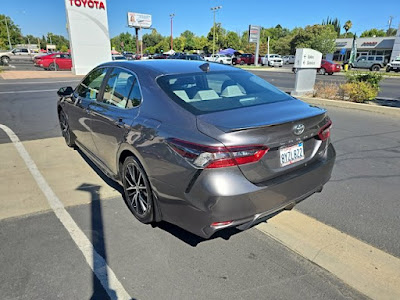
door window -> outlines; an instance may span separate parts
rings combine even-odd
[[[105,84],[103,97],[102,102],[107,104],[121,108],[131,108],[136,106],[140,104],[142,98],[138,82],[136,76],[129,72],[118,68],[114,68],[110,74],[106,84]]]
[[[81,82],[79,86],[77,87],[76,92],[79,96],[87,99],[96,100],[102,84],[104,78],[107,72],[107,68],[100,68],[94,70],[87,75],[85,79]]]

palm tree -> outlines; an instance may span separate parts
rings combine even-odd
[[[352,25],[352,22],[349,20],[348,20],[343,27],[345,31],[345,37],[347,37],[347,32],[351,29]]]

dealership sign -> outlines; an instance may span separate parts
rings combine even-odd
[[[105,6],[103,1],[83,0],[69,0],[71,6],[81,7],[86,7],[90,8],[101,9],[105,10]]]
[[[88,73],[93,68],[100,64],[111,60],[111,48],[109,36],[106,0],[65,0],[66,13],[67,17],[67,28],[69,36],[71,54],[73,66],[72,71],[75,74],[83,75]]]
[[[249,25],[249,43],[257,43],[259,40],[260,36],[261,26],[251,25]]]
[[[142,28],[150,28],[152,25],[152,17],[151,15],[138,13],[128,12],[128,16],[127,14],[128,20],[128,25],[129,27]]]

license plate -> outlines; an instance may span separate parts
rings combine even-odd
[[[287,147],[284,147],[280,148],[280,163],[281,167],[283,167],[294,163],[303,160],[304,158],[303,144],[302,142],[295,145]]]

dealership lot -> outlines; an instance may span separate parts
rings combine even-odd
[[[60,135],[56,113],[56,91],[60,86],[77,85],[78,79],[69,80],[61,79],[48,79],[17,81],[0,81],[0,122],[14,131],[47,184],[61,202],[74,221],[116,276],[117,280],[131,297],[142,299],[167,298],[220,298],[226,296],[234,298],[294,298],[342,299],[347,297],[360,299],[364,296],[328,272],[293,252],[256,228],[243,232],[232,230],[220,233],[212,240],[204,241],[174,226],[164,223],[154,227],[140,224],[129,212],[122,199],[119,186],[108,179],[79,152],[66,147]],[[48,200],[8,136],[0,129],[0,169],[2,181],[0,185],[0,233],[3,242],[0,260],[2,267],[0,290],[4,299],[19,298],[46,298],[53,296],[65,298],[104,298],[116,286],[104,264],[94,259],[87,261],[51,208]],[[332,179],[321,194],[314,195],[296,207],[296,211],[312,217],[324,224],[384,251],[396,262],[400,256],[398,228],[399,220],[398,182],[400,175],[399,151],[400,135],[398,119],[383,115],[336,108],[328,108],[334,124],[333,139],[338,155]],[[89,264],[103,276],[98,279],[91,270]]]

